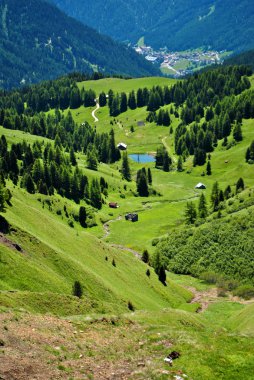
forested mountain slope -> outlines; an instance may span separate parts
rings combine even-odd
[[[120,40],[130,40],[133,44],[143,35],[146,43],[155,47],[162,47],[166,45],[169,49],[184,50],[188,48],[207,47],[222,50],[243,50],[253,47],[253,40],[252,40],[254,20],[253,3],[247,0],[238,1],[234,0],[203,0],[190,2],[186,0],[176,1],[157,0],[145,1],[130,0],[126,2],[119,0],[111,0],[104,2],[100,0],[95,2],[74,0],[51,0],[69,14],[105,33]]]
[[[141,76],[155,74],[157,70],[132,50],[98,33],[94,30],[65,15],[53,5],[41,0],[18,1],[12,0],[0,0],[0,63],[1,67],[0,82],[1,87],[8,88],[25,83],[32,83],[47,79],[51,79],[72,71],[93,72],[94,69],[113,74],[121,74],[135,76]]]
[[[248,65],[252,67],[253,70],[254,68],[254,50],[249,50],[247,51],[242,53],[231,57],[225,60],[224,64],[229,65]]]

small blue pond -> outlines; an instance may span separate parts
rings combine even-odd
[[[129,157],[131,159],[138,163],[146,163],[155,162],[155,160],[154,156],[146,154],[130,154]]]

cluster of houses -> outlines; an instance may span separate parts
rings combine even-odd
[[[156,51],[150,46],[134,46],[134,48],[137,53],[142,55],[150,62],[159,64],[163,68],[167,68],[171,70],[173,75],[177,77],[183,76],[192,72],[195,67],[201,67],[217,63],[221,63],[220,54],[224,52],[210,51],[196,51],[176,52],[169,52],[166,48],[160,49]],[[193,68],[179,69],[173,67],[183,60],[187,61]]]

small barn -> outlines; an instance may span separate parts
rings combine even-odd
[[[127,148],[127,144],[126,144],[122,142],[120,142],[117,146],[118,149],[121,150],[126,150]]]
[[[119,207],[117,202],[110,202],[109,205],[110,208],[118,208]]]
[[[206,189],[206,186],[202,183],[201,182],[199,183],[195,186],[195,189]]]
[[[125,215],[125,219],[128,221],[130,221],[134,222],[138,221],[138,214],[134,213],[129,213]]]
[[[143,121],[138,121],[137,123],[137,127],[138,126],[140,127],[145,126],[145,122]]]

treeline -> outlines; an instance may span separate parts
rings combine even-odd
[[[248,119],[254,117],[254,90],[248,90],[236,97],[233,95],[224,97],[222,100],[217,99],[216,103],[206,108],[204,113],[205,121],[200,124],[198,122],[202,114],[198,114],[198,119],[188,127],[186,120],[183,120],[175,130],[175,150],[177,154],[186,157],[189,155],[194,155],[194,165],[203,165],[206,160],[206,153],[212,152],[220,139],[224,139],[223,144],[228,149],[232,146],[228,144],[227,138],[233,131],[233,138],[235,142],[242,141],[242,133],[241,124],[243,118]],[[184,112],[187,108],[183,108],[182,117]]]
[[[9,91],[4,90],[0,90],[0,109],[12,109],[16,110],[18,114],[25,113],[30,115],[41,111],[46,112],[50,109],[58,108],[61,109],[65,109],[71,106],[71,108],[76,108],[83,104],[87,103],[87,96],[92,104],[94,104],[95,94],[88,96],[88,91],[78,89],[77,83],[92,80],[97,80],[108,77],[110,76],[99,72],[95,72],[91,74],[87,74],[76,72],[70,74],[57,78],[59,79],[44,81],[38,84],[36,84]],[[128,80],[130,77],[124,77],[120,75],[113,75],[111,76]]]
[[[3,135],[0,140],[0,174],[2,179],[11,179],[16,186],[20,180],[20,185],[32,194],[36,192],[47,195],[53,195],[55,191],[62,196],[73,200],[78,204],[82,199],[97,209],[101,209],[103,200],[102,194],[107,195],[107,191],[108,185],[102,176],[99,182],[96,178],[89,182],[88,178],[78,167],[74,151],[66,152],[56,139],[55,145],[49,143],[45,144],[42,142],[36,141],[32,146],[26,142],[11,144],[9,150],[5,136]]]
[[[83,123],[82,125],[77,125],[74,121],[70,112],[69,111],[65,117],[57,108],[53,114],[44,115],[44,113],[40,113],[33,116],[28,116],[23,114],[19,115],[13,110],[0,110],[0,124],[9,129],[15,129],[24,131],[34,135],[42,136],[56,141],[57,144],[62,146],[68,150],[72,149],[76,152],[78,151],[87,154],[87,151],[93,151],[97,162],[112,163],[120,159],[120,153],[115,144],[114,130],[112,130],[108,133],[104,133],[100,134],[87,123]]]
[[[204,223],[205,219],[212,213],[217,212],[219,213],[217,215],[220,219],[222,210],[225,208],[225,203],[228,199],[233,198],[238,194],[245,189],[244,180],[240,177],[237,181],[234,189],[228,184],[224,190],[224,191],[220,188],[219,183],[216,181],[213,185],[211,194],[210,199],[210,209],[203,191],[200,196],[197,208],[193,202],[187,202],[185,212],[185,218],[186,224]]]

